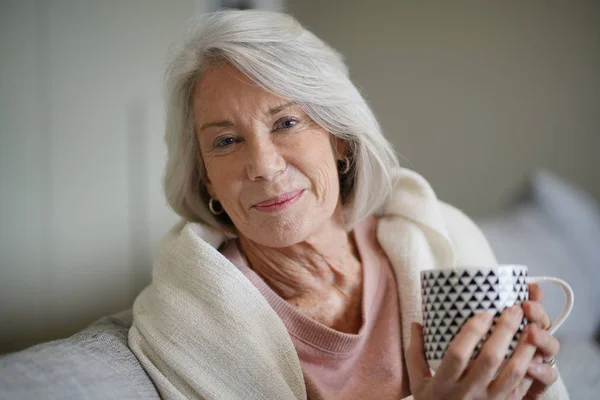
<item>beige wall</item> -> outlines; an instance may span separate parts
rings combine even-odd
[[[178,218],[166,204],[161,181],[165,164],[163,78],[172,45],[181,41],[192,13],[217,10],[220,0],[129,0],[125,1],[37,0],[0,0],[0,354],[25,347],[33,343],[69,335],[101,316],[130,308],[139,291],[150,281],[153,255],[160,240]],[[255,5],[264,8],[278,8],[282,0],[256,0]]]
[[[600,167],[597,161],[600,143],[600,2],[532,0],[522,1],[432,1],[288,0],[288,8],[302,23],[345,55],[354,81],[362,90],[406,165],[419,171],[432,182],[440,197],[459,206],[474,216],[487,214],[507,205],[522,187],[528,174],[537,166],[543,166],[580,185],[600,199]]]
[[[159,0],[98,1],[56,0],[51,1],[9,0],[1,3],[0,21],[0,353],[21,348],[33,343],[70,334],[101,316],[131,307],[133,299],[150,280],[151,260],[156,244],[177,218],[167,206],[161,186],[166,150],[163,139],[164,123],[162,84],[169,46],[177,41],[195,7],[193,0],[170,2]]]

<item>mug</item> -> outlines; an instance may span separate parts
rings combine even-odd
[[[482,312],[493,312],[494,322],[487,335],[481,340],[473,354],[472,359],[476,358],[484,342],[493,330],[499,317],[504,309],[523,302],[529,299],[528,284],[546,282],[554,283],[562,289],[565,295],[566,303],[562,312],[549,328],[549,332],[553,334],[567,318],[573,308],[574,298],[573,292],[569,284],[560,279],[552,277],[529,277],[527,267],[520,265],[502,265],[498,266],[421,270],[421,286],[425,353],[429,365],[434,371],[439,366],[447,347],[465,322],[476,314]],[[506,358],[510,357],[527,322],[524,318],[511,342]]]

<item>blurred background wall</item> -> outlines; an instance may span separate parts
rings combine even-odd
[[[494,212],[509,203],[534,168],[545,167],[591,192],[596,198],[600,198],[600,52],[600,1],[527,0],[485,1],[313,0],[288,0],[286,9],[345,56],[353,79],[371,104],[383,127],[407,166],[418,170],[430,181],[440,197],[462,208],[471,215],[480,216]]]
[[[56,0],[1,0],[0,5],[0,353],[69,334],[101,316],[130,307],[135,296],[150,280],[152,255],[160,238],[177,219],[164,200],[160,183],[164,164],[162,79],[171,45],[181,38],[188,19],[194,12],[218,9],[219,1],[187,0],[170,1],[150,0],[102,1]],[[511,202],[535,167],[546,167],[600,197],[600,180],[596,154],[600,149],[600,2],[538,0],[470,2],[287,0],[285,9],[346,56],[352,77],[367,98],[405,164],[429,178],[440,197],[476,216],[493,214]],[[247,4],[279,9],[283,2],[262,0]]]
[[[105,314],[128,308],[138,292],[150,281],[152,249],[176,218],[168,208],[161,190],[161,179],[166,151],[163,141],[164,120],[162,82],[170,46],[179,39],[196,5],[193,1],[132,0],[122,1],[56,0],[44,1],[16,0],[1,2],[0,20],[0,352],[20,348],[36,341],[67,335]]]

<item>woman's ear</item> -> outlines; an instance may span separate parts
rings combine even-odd
[[[349,155],[349,149],[347,143],[343,140],[339,138],[335,137],[334,136],[333,143],[334,154],[336,161],[340,161],[345,159],[344,158]]]

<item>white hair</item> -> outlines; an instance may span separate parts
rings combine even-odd
[[[203,183],[205,171],[198,142],[194,130],[192,100],[196,84],[208,67],[218,62],[229,62],[261,87],[280,97],[295,101],[316,123],[346,144],[350,163],[350,171],[340,176],[340,189],[346,227],[350,231],[359,220],[378,211],[391,191],[390,171],[400,164],[391,145],[382,134],[378,123],[369,107],[349,78],[342,56],[288,15],[279,12],[247,11],[221,11],[204,16],[193,29],[167,70],[167,105],[165,138],[168,149],[168,157],[164,181],[167,200],[176,213],[188,220],[208,224],[226,233],[234,233],[235,229],[227,217],[215,217],[208,209],[209,196]]]

